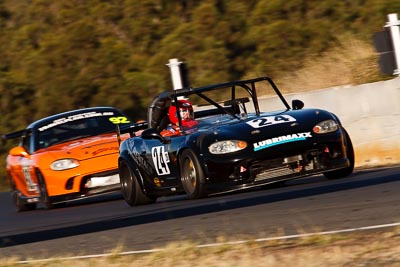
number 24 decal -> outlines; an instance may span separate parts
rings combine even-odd
[[[292,122],[296,121],[296,119],[289,115],[279,115],[275,116],[271,116],[263,117],[246,122],[249,125],[254,128],[260,128],[277,124]]]
[[[168,154],[167,150],[166,152],[163,146],[159,146],[157,147],[153,147],[152,150],[152,157],[154,165],[158,175],[165,175],[170,174],[170,170],[168,164],[170,161]]]

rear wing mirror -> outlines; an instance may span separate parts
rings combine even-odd
[[[301,100],[295,99],[293,100],[292,101],[292,109],[295,110],[299,110],[303,108],[304,107],[304,103]]]
[[[162,143],[169,143],[168,140],[163,137],[157,130],[152,128],[148,128],[142,132],[141,137],[144,139],[154,139],[158,140]]]
[[[18,147],[13,147],[9,152],[10,155],[13,156],[18,156],[27,157],[29,155],[26,151],[22,146],[16,146]]]

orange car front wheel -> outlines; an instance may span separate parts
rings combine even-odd
[[[40,170],[38,169],[37,168],[36,172],[40,194],[40,199],[46,209],[50,209],[54,208],[54,206],[49,197],[45,180]]]

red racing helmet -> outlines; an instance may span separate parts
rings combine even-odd
[[[186,100],[178,100],[178,101],[177,105],[179,110],[183,125],[185,126],[185,122],[194,120],[194,113],[192,105],[190,101]],[[169,111],[168,113],[170,122],[176,125],[178,124],[178,120],[176,108],[176,105],[172,105],[169,107]]]

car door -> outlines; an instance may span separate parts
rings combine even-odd
[[[178,165],[177,156],[177,152],[178,148],[182,145],[185,139],[185,136],[172,136],[170,137],[165,137],[166,142],[161,142],[163,141],[157,139],[145,140],[146,145],[143,147],[144,151],[142,153],[146,155],[146,161],[153,167],[154,173],[154,178],[156,177],[160,179],[163,186],[169,187],[178,185],[179,177]]]

